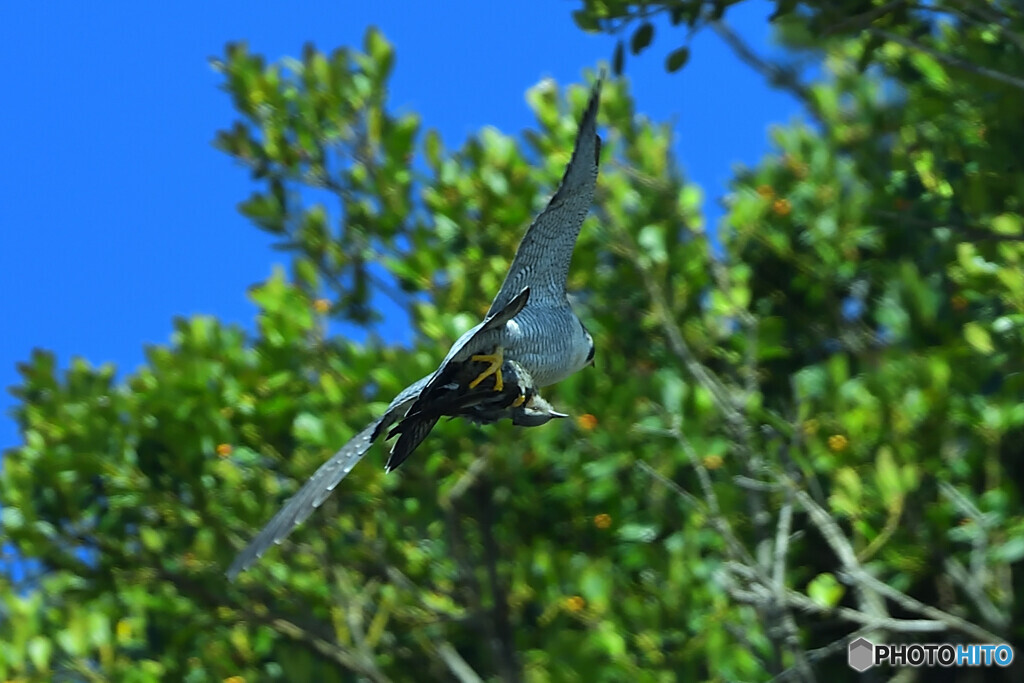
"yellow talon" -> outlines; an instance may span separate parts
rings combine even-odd
[[[522,405],[526,401],[525,395],[521,394],[514,400],[510,407],[516,408]]]
[[[503,380],[500,368],[504,360],[503,353],[503,349],[498,348],[494,354],[478,355],[471,356],[471,360],[481,362],[486,362],[490,365],[478,377],[469,383],[468,388],[473,389],[477,387],[485,378],[493,374],[495,377],[495,384],[494,391],[499,392],[503,389]]]

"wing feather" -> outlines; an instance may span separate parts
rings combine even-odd
[[[595,129],[602,83],[600,77],[593,86],[588,104],[580,124],[572,155],[559,186],[546,207],[530,226],[518,248],[505,280],[490,308],[489,315],[504,308],[515,294],[527,287],[533,289],[534,302],[549,300],[560,303],[565,293],[567,276],[573,250],[583,222],[592,204],[596,185],[601,142]]]
[[[293,529],[306,520],[314,510],[320,506],[363,457],[380,434],[406,413],[431,376],[427,376],[406,388],[394,399],[383,415],[359,432],[318,469],[296,494],[292,496],[271,520],[238,555],[226,573],[229,580],[233,580],[263,555],[270,547],[283,541]]]

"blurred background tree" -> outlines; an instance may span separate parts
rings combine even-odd
[[[708,27],[723,34],[751,65],[804,101],[808,119],[772,131],[776,152],[736,176],[714,250],[701,215],[701,198],[669,153],[672,130],[637,115],[624,78],[606,85],[601,114],[605,143],[596,209],[584,226],[569,278],[577,309],[598,342],[597,364],[546,392],[576,419],[535,429],[441,424],[400,474],[386,477],[373,463],[358,467],[320,511],[233,585],[222,574],[234,554],[323,460],[379,412],[400,388],[434,368],[451,342],[483,314],[529,221],[556,185],[567,159],[588,88],[540,84],[528,94],[539,125],[523,142],[489,129],[452,150],[413,114],[393,115],[385,98],[395,50],[373,29],[360,50],[307,48],[300,58],[272,65],[235,43],[214,63],[240,116],[215,143],[249,169],[261,187],[239,209],[278,240],[289,265],[251,293],[261,310],[255,337],[206,317],[178,321],[171,345],[148,349],[148,367],[116,384],[113,368],[76,363],[59,377],[53,356],[39,351],[24,366],[18,414],[25,445],[6,453],[0,483],[3,529],[32,567],[24,583],[0,578],[0,677],[16,680],[739,680],[850,678],[845,646],[856,634],[882,641],[1024,642],[1022,619],[1024,375],[1024,245],[1020,112],[1024,35],[1018,11],[1001,3],[780,3],[774,18],[792,61],[778,64],[753,53],[727,27],[727,3],[588,3],[575,15],[581,28],[622,33],[636,54],[665,32],[678,37]],[[373,336],[365,346],[324,336],[327,317],[372,328],[381,296],[408,314],[418,343],[406,351]],[[665,65],[672,71],[686,63],[685,41]],[[985,673],[1020,680],[1017,668]],[[626,43],[611,59],[623,70]]]

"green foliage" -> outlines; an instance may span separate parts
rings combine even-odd
[[[415,117],[391,115],[384,95],[395,52],[379,32],[368,30],[362,51],[305,49],[302,59],[271,65],[236,44],[215,64],[241,117],[215,143],[251,171],[261,187],[239,210],[278,239],[291,264],[250,293],[260,312],[255,336],[204,317],[177,321],[170,344],[149,348],[146,367],[116,383],[114,369],[74,360],[66,372],[43,350],[22,365],[17,416],[25,443],[5,454],[0,484],[4,536],[39,568],[23,585],[0,576],[0,679],[227,680],[430,680],[470,667],[485,678],[600,681],[763,680],[806,662],[803,650],[822,648],[863,626],[844,621],[851,610],[890,619],[925,618],[872,587],[871,579],[960,621],[928,640],[999,638],[1021,647],[1020,564],[1024,559],[1020,445],[1024,430],[1024,278],[1020,90],[966,78],[935,57],[892,42],[872,46],[868,38],[818,38],[787,23],[787,41],[826,54],[826,77],[802,90],[813,122],[773,130],[774,152],[735,179],[720,234],[726,253],[712,259],[695,186],[687,185],[671,154],[671,130],[638,116],[623,81],[607,83],[600,113],[605,131],[597,206],[582,231],[569,278],[576,308],[597,340],[597,364],[545,392],[576,419],[533,429],[442,423],[398,475],[383,476],[379,447],[291,537],[232,585],[222,575],[234,554],[324,460],[377,414],[402,387],[433,369],[451,342],[486,311],[523,231],[562,176],[588,90],[539,85],[527,94],[538,123],[523,143],[488,128],[453,150]],[[377,293],[408,310],[418,346],[410,350],[324,338],[324,316],[370,325]],[[960,42],[941,32],[931,39],[946,53],[992,57],[983,31]],[[700,2],[666,5],[673,25],[701,21]],[[581,28],[599,29],[620,5],[604,2],[601,17],[576,13]],[[843,656],[813,662],[818,675],[849,675]],[[637,55],[653,43],[653,27],[630,40]],[[875,70],[862,72],[868,47]],[[779,5],[780,18],[803,9]],[[1022,69],[1002,53],[1003,69]]]

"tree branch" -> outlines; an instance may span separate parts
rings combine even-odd
[[[1011,86],[1024,91],[1024,79],[1019,78],[999,71],[965,61],[894,33],[882,29],[868,28],[868,32],[883,39],[900,45],[910,50],[921,52],[946,65]]]

